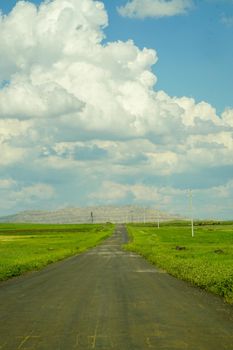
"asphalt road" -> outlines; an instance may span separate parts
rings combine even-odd
[[[0,350],[70,350],[75,349],[84,350],[88,349],[115,350],[173,349],[212,350],[233,349],[233,308],[226,304],[219,298],[192,287],[187,283],[180,281],[153,267],[142,258],[132,253],[121,251],[121,244],[127,240],[127,235],[123,226],[118,226],[114,235],[100,246],[86,253],[52,265],[41,271],[30,273],[25,276],[8,281],[0,284]]]

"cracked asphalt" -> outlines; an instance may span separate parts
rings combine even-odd
[[[0,350],[70,350],[75,349],[84,350],[88,349],[115,350],[177,349],[204,350],[214,350],[233,349],[233,310],[232,306],[225,304],[221,299],[174,278],[151,265],[138,255],[122,250],[121,245],[127,241],[127,234],[123,225],[118,225],[113,236],[105,241],[102,245],[85,253],[51,265],[38,272],[33,272],[15,279],[0,283]]]

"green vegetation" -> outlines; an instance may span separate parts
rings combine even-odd
[[[163,223],[159,230],[156,225],[144,224],[134,224],[126,225],[131,238],[131,242],[125,246],[125,249],[139,253],[157,266],[165,270],[172,275],[181,279],[188,281],[197,286],[224,297],[227,302],[233,303],[233,222],[223,223],[213,223],[209,224],[199,223],[195,226],[195,237],[191,238],[191,229],[188,222],[174,222],[172,223]]]
[[[0,280],[4,280],[14,276],[17,276],[27,271],[40,269],[48,264],[85,251],[89,248],[96,246],[104,239],[110,236],[113,232],[114,227],[112,224],[66,225],[54,225],[32,224],[0,224]]]

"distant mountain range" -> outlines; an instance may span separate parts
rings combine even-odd
[[[172,215],[155,209],[132,206],[124,206],[120,207],[114,206],[100,206],[96,207],[76,208],[66,208],[53,211],[23,211],[16,214],[3,217],[0,217],[0,222],[11,223],[45,223],[64,224],[87,223],[97,223],[110,222],[114,223],[137,222],[147,222],[164,221],[176,219],[180,219],[179,215]]]

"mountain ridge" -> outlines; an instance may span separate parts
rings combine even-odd
[[[128,206],[102,206],[76,207],[71,207],[54,210],[29,210],[6,216],[0,217],[0,223],[40,223],[63,224],[88,223],[97,223],[110,222],[114,223],[135,222],[154,222],[159,220],[162,221],[172,220],[182,218],[179,216],[164,212],[157,209],[144,207],[127,205]]]

